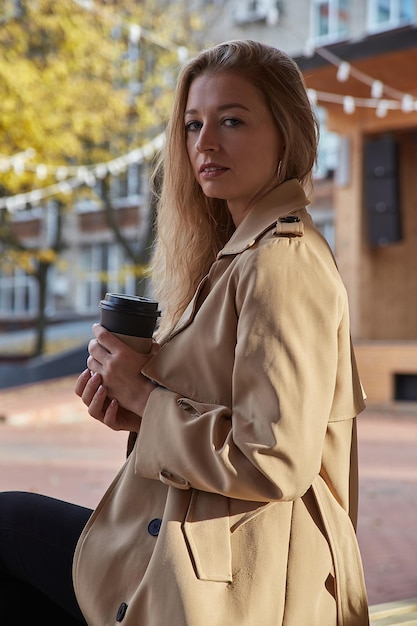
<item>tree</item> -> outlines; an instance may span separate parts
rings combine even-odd
[[[3,264],[13,262],[35,277],[39,285],[38,338],[35,351],[38,355],[44,351],[45,299],[49,271],[59,257],[64,245],[62,230],[65,214],[72,210],[73,197],[62,192],[54,193],[54,220],[53,235],[36,245],[20,236],[13,218],[13,212],[39,204],[45,206],[31,190],[48,187],[57,183],[57,172],[70,171],[73,167],[85,166],[84,195],[97,196],[96,174],[89,169],[95,164],[104,164],[137,146],[143,146],[163,129],[169,106],[180,54],[187,48],[200,47],[203,22],[189,10],[189,3],[151,0],[103,0],[95,3],[89,0],[8,0],[4,5],[0,37],[0,197],[12,197],[13,203],[0,210],[0,240]],[[146,264],[152,232],[148,232],[147,243],[140,251],[131,245],[118,226],[108,189],[109,169],[101,168],[101,197],[109,223],[132,263],[132,268]],[[28,150],[34,151],[34,158],[26,160],[1,159],[1,155],[27,155]]]

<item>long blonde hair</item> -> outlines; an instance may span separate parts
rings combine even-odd
[[[166,143],[153,176],[163,180],[157,206],[157,238],[151,269],[154,293],[164,310],[158,336],[164,337],[176,323],[191,299],[198,284],[214,261],[218,252],[233,233],[234,227],[225,201],[206,197],[196,181],[187,155],[184,116],[190,86],[194,79],[204,73],[232,71],[241,75],[258,89],[270,108],[285,146],[279,172],[278,184],[294,177],[305,187],[311,186],[311,173],[317,158],[318,126],[317,119],[308,98],[301,73],[294,61],[285,53],[273,47],[251,40],[237,40],[219,44],[202,52],[184,64],[179,73],[171,115],[166,130]]]

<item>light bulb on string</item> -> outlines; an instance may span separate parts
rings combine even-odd
[[[13,212],[20,209],[24,209],[26,207],[26,203],[24,194],[19,194],[17,195],[6,199],[6,207],[9,211]]]
[[[349,77],[350,73],[351,67],[349,63],[345,61],[342,61],[339,66],[337,72],[337,80],[340,82],[346,82]]]
[[[70,195],[71,194],[73,190],[70,184],[66,181],[61,181],[58,185],[58,191],[66,195]]]
[[[410,94],[405,94],[402,99],[401,104],[401,110],[406,113],[409,112],[413,111],[415,107],[415,102],[413,98]]]
[[[68,168],[64,166],[59,166],[56,171],[55,176],[58,181],[61,181],[67,178],[68,176]]]
[[[345,96],[343,99],[343,108],[345,113],[348,114],[352,114],[356,111],[356,106],[354,98],[351,96]]]
[[[40,180],[44,180],[47,176],[48,172],[47,167],[45,164],[39,164],[36,168],[36,177]]]
[[[375,80],[372,82],[371,89],[371,97],[377,99],[381,98],[383,94],[384,88],[383,82],[379,80]]]
[[[315,89],[311,89],[311,88],[307,90],[308,97],[312,105],[315,106],[317,105],[317,93]]]
[[[139,42],[141,37],[142,31],[141,27],[137,24],[133,24],[129,26],[129,39],[132,44],[137,45]]]
[[[85,181],[86,185],[92,188],[96,183],[96,178],[93,173],[89,171],[90,172],[87,172],[84,178],[84,183]]]
[[[24,160],[20,157],[15,157],[13,160],[13,168],[15,173],[19,175],[24,173],[25,169],[25,167]]]
[[[143,157],[146,159],[151,159],[155,152],[155,149],[153,145],[149,144],[143,147]]]
[[[388,102],[385,100],[380,100],[377,105],[376,110],[376,116],[380,118],[382,118],[386,116],[388,111]]]
[[[136,163],[140,161],[143,153],[141,148],[131,151],[127,156],[127,162],[130,164]]]
[[[83,166],[78,167],[78,168],[76,176],[78,180],[85,180],[85,177],[87,172],[87,168],[84,166]]]
[[[41,190],[34,190],[30,192],[29,192],[28,196],[29,202],[35,204],[39,203],[42,198],[43,198],[43,194]]]
[[[188,59],[189,55],[189,50],[184,46],[179,46],[177,49],[177,56],[180,63],[183,63]]]
[[[94,171],[95,175],[98,179],[103,179],[106,177],[108,170],[106,165],[104,164],[101,164],[97,165]]]
[[[310,38],[305,44],[303,53],[305,57],[310,58],[311,58],[315,55],[316,49],[314,43]]]

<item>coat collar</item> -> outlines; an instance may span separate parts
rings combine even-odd
[[[299,181],[295,179],[291,179],[278,186],[261,199],[249,213],[238,227],[223,249],[219,252],[217,258],[232,254],[237,254],[250,247],[268,230],[276,224],[278,218],[282,216],[296,211],[305,207],[309,202]]]

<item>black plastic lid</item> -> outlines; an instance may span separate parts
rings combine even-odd
[[[100,308],[107,310],[112,310],[134,314],[158,316],[160,315],[160,311],[158,309],[158,302],[154,300],[145,297],[114,293],[106,293],[105,298],[100,301]]]

